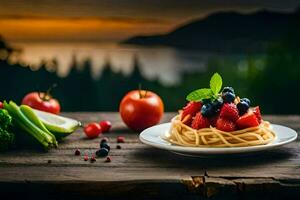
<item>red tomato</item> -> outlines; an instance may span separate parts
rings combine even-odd
[[[91,139],[98,137],[102,132],[101,127],[98,123],[91,123],[87,124],[84,128],[84,131],[87,137]]]
[[[22,103],[22,104],[27,105],[38,110],[39,110],[55,114],[59,114],[61,108],[59,102],[55,99],[54,99],[49,95],[45,93],[43,93],[33,92],[28,94],[23,98]]]
[[[112,126],[111,122],[106,120],[102,120],[104,121],[100,121],[99,124],[101,126],[102,132],[107,133],[105,132],[109,132]]]
[[[141,131],[151,126],[158,124],[163,114],[164,110],[164,106],[162,101],[160,97],[156,94],[150,91],[140,90],[133,90],[124,96],[120,104],[119,110],[121,117],[126,125],[130,128],[136,131]]]
[[[4,103],[0,102],[0,109],[1,109],[5,108],[3,106],[3,104]]]

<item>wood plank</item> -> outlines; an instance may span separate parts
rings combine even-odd
[[[167,198],[181,197],[194,199],[207,198],[223,199],[225,197],[231,199],[247,198],[254,195],[259,195],[263,197],[281,197],[286,191],[290,191],[289,196],[299,195],[300,187],[300,143],[298,138],[296,142],[274,150],[255,154],[248,154],[237,156],[223,156],[196,158],[179,156],[170,152],[152,148],[141,143],[138,138],[138,134],[127,129],[117,113],[64,113],[64,115],[80,120],[84,123],[92,121],[99,121],[103,119],[107,119],[113,122],[112,132],[102,135],[110,139],[112,163],[106,163],[100,158],[94,163],[84,162],[82,156],[74,156],[75,149],[88,150],[94,153],[99,146],[100,138],[92,140],[85,139],[82,129],[78,130],[59,145],[59,149],[54,149],[46,153],[33,150],[12,151],[0,154],[0,192],[11,191],[17,186],[21,191],[23,186],[30,191],[40,190],[55,196],[57,192],[61,194],[65,193],[89,197],[104,196],[116,198],[116,194],[126,195],[136,192],[136,198],[163,196]],[[300,131],[300,116],[263,116],[267,120],[276,123],[285,125]],[[120,144],[123,149],[116,149],[116,138],[120,135],[125,136],[126,143]],[[167,122],[177,113],[166,113],[162,122]]]

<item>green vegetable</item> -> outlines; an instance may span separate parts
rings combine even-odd
[[[26,133],[30,135],[31,137],[39,142],[45,150],[47,150],[51,147],[55,147],[57,146],[57,142],[55,138],[47,132],[40,128],[37,124],[39,124],[39,123],[34,116],[31,116],[31,121],[21,110],[14,102],[10,101],[9,104],[6,102],[4,102],[4,107],[9,113],[12,117],[14,121],[15,124],[22,130]],[[26,114],[29,115],[29,112]]]
[[[7,150],[14,144],[15,140],[15,136],[11,131],[12,122],[12,118],[5,109],[0,109],[0,151],[4,151]]]
[[[39,128],[53,138],[52,139],[52,140],[55,147],[59,146],[58,145],[58,144],[55,137],[45,126],[34,112],[29,106],[25,105],[21,105],[20,108],[21,112],[33,123]]]
[[[186,98],[189,101],[193,101],[198,102],[203,100],[204,99],[215,99],[217,98],[222,87],[222,80],[221,76],[217,73],[216,73],[211,77],[210,82],[210,88],[206,88],[198,89],[188,94]]]

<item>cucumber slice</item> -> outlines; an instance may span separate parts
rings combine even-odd
[[[33,108],[34,113],[38,116],[41,121],[46,127],[50,132],[54,134],[57,139],[62,138],[67,136],[75,131],[81,124],[79,121],[75,120],[70,118],[64,117],[50,113],[45,112],[34,109]]]

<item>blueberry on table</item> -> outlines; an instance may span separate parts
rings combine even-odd
[[[102,148],[96,151],[96,155],[99,157],[104,157],[108,155],[109,151],[109,150],[105,148]]]
[[[231,87],[224,87],[222,91],[222,93],[224,93],[229,92],[234,94],[234,89]]]
[[[78,149],[76,149],[74,154],[77,156],[79,156],[81,153],[82,152]]]
[[[110,147],[108,143],[105,142],[100,144],[100,148],[105,148],[109,151],[110,151]]]
[[[251,102],[248,98],[243,98],[239,101],[244,102],[246,102],[250,108]]]
[[[100,141],[100,145],[103,143],[107,143],[108,141],[108,139],[109,138],[105,137]]]
[[[248,111],[249,107],[248,103],[244,101],[242,101],[238,103],[237,106],[239,113],[239,115],[243,115],[244,114]]]
[[[224,92],[226,93],[222,93],[222,96],[224,103],[230,103],[234,102],[235,98],[235,94],[234,94],[230,92]]]

